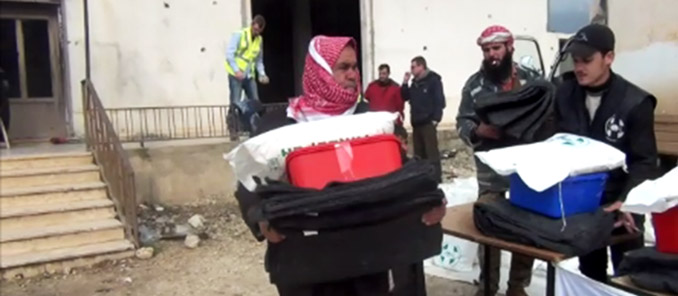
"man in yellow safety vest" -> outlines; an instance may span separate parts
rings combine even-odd
[[[235,107],[241,116],[240,119],[246,130],[250,130],[252,122],[253,116],[256,112],[253,106],[258,104],[259,101],[255,79],[258,77],[259,82],[263,84],[268,84],[269,80],[266,74],[263,59],[263,41],[262,34],[266,24],[264,17],[260,15],[256,15],[253,19],[251,26],[238,31],[232,35],[227,48],[225,67],[228,73],[230,96],[230,105],[229,116],[236,112]],[[232,135],[235,130],[231,120],[229,120],[229,129]],[[241,96],[244,90],[247,100],[242,100]]]

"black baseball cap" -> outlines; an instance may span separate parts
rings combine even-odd
[[[575,35],[572,42],[566,51],[570,53],[574,56],[583,57],[589,57],[597,52],[606,53],[614,50],[615,40],[614,34],[610,28],[604,25],[598,24],[590,24],[580,29]]]

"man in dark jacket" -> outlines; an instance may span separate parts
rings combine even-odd
[[[503,136],[502,131],[495,127],[481,121],[473,106],[475,98],[513,90],[525,83],[539,78],[539,74],[534,71],[524,68],[513,62],[513,36],[506,28],[499,26],[492,26],[483,31],[476,43],[482,48],[484,58],[482,64],[481,69],[470,77],[463,88],[461,101],[456,119],[458,132],[461,139],[476,151],[482,151],[522,144],[517,140]],[[495,172],[476,157],[475,159],[479,189],[479,201],[504,198],[509,186],[509,181]],[[525,295],[525,287],[529,284],[534,259],[515,253],[512,256],[510,275],[506,296]],[[495,295],[499,287],[500,267],[500,250],[491,247],[489,259],[484,257],[484,250],[481,246],[479,256],[481,263],[490,260],[490,270],[487,276],[481,269],[480,280],[481,285],[476,295],[484,295],[486,282],[489,286],[490,294]]]
[[[411,71],[405,74],[404,80],[401,89],[401,93],[404,100],[410,103],[411,122],[413,129],[413,143],[415,155],[432,162],[436,165],[438,178],[442,181],[440,154],[438,149],[437,130],[438,123],[442,120],[443,110],[446,106],[441,76],[434,72],[428,69],[426,61],[423,57],[417,56],[411,62]],[[411,85],[408,84],[413,76]]]
[[[556,97],[557,123],[560,131],[586,136],[613,146],[626,154],[627,172],[619,169],[610,173],[602,203],[607,211],[612,212],[618,211],[630,190],[645,180],[657,176],[657,152],[654,128],[654,110],[656,103],[655,97],[611,71],[611,65],[615,57],[614,50],[615,38],[613,32],[605,25],[591,24],[579,30],[567,51],[572,55],[574,62],[574,76],[570,73],[565,74],[564,82],[559,87]],[[604,247],[580,258],[580,271],[589,277],[602,282],[607,281],[607,251]],[[613,265],[616,271],[624,253],[644,246],[642,234],[634,240],[612,246],[611,254]],[[644,216],[619,213],[619,226],[625,226],[614,231],[618,233],[637,233],[644,223]]]
[[[369,84],[365,92],[365,99],[369,102],[370,110],[373,111],[378,111],[397,112],[400,116],[395,127],[395,134],[405,140],[407,140],[407,131],[403,128],[404,108],[404,101],[401,95],[400,86],[395,81],[390,78],[390,68],[388,64],[383,64],[378,67],[379,75],[378,79]]]
[[[360,79],[355,40],[348,37],[338,37],[316,36],[311,40],[310,51],[306,58],[303,78],[304,94],[291,100],[287,110],[277,110],[265,114],[254,132],[254,135],[287,125],[302,122],[310,122],[336,116],[350,115],[369,111],[367,104],[358,100],[360,92]],[[292,251],[285,256],[300,257],[310,253],[323,254],[336,259],[363,262],[355,258],[355,243],[365,246],[374,246],[386,237],[390,237],[386,229],[380,228],[377,235],[364,236],[361,230],[328,233],[324,236],[330,236],[353,247],[343,248],[333,244],[319,243],[312,249],[306,246],[299,246],[276,230],[266,221],[255,220],[253,212],[262,199],[254,192],[249,191],[240,183],[234,197],[238,200],[243,218],[252,232],[258,240],[267,240],[268,244],[265,265],[269,273],[274,261],[280,256],[280,250]],[[342,296],[346,295],[361,296],[420,296],[415,292],[421,291],[425,292],[425,280],[422,263],[418,263],[411,266],[394,268],[393,273],[393,291],[390,291],[389,274],[388,270],[321,283],[285,284],[275,283],[280,296]],[[421,221],[421,227],[428,227],[439,224],[445,214],[445,205],[441,205],[416,216],[417,222]],[[297,264],[296,268],[314,268]],[[400,227],[389,231],[403,231]],[[295,249],[290,250],[289,243]]]

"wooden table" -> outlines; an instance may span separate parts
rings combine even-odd
[[[441,221],[443,232],[446,234],[472,241],[480,244],[529,256],[547,262],[547,279],[546,296],[555,296],[555,269],[554,264],[570,258],[564,254],[521,244],[509,242],[482,234],[475,226],[473,219],[473,203],[469,203],[447,208],[446,217]],[[625,235],[621,236],[613,237],[611,242],[614,244],[628,240],[638,235]],[[485,263],[483,267],[484,274],[489,274],[489,260],[484,260]],[[484,281],[486,294],[489,293],[489,281]],[[489,257],[489,248],[484,248],[484,253],[485,259]]]
[[[615,287],[637,295],[644,296],[671,296],[668,294],[660,293],[646,290],[638,287],[634,284],[628,276],[621,277],[616,277],[611,280],[611,285]]]

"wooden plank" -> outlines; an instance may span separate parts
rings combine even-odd
[[[568,258],[564,254],[510,242],[504,241],[500,239],[483,235],[475,226],[473,220],[473,203],[469,203],[461,205],[447,208],[447,212],[445,217],[441,223],[444,233],[472,241],[479,243],[522,254],[542,260],[550,262],[559,262]]]
[[[672,114],[656,114],[655,117],[655,123],[659,122],[666,123],[678,123],[678,115]]]
[[[658,131],[665,132],[678,133],[678,124],[672,123],[659,122],[655,122],[654,128],[656,132],[660,132]]]
[[[678,143],[672,142],[674,143],[668,142],[659,142],[658,140],[657,146],[659,154],[669,155],[673,155],[678,156]]]
[[[655,131],[655,134],[657,142],[678,142],[678,131],[674,132]]]
[[[18,57],[19,71],[20,93],[20,98],[25,99],[28,97],[28,89],[27,76],[26,61],[25,46],[23,28],[23,23],[20,19],[15,21],[16,37],[16,42]]]
[[[645,295],[658,296],[669,296],[669,294],[660,293],[647,290],[637,287],[631,280],[627,275],[622,277],[617,277],[610,279],[614,286],[617,286],[622,289],[637,294],[641,293]]]

